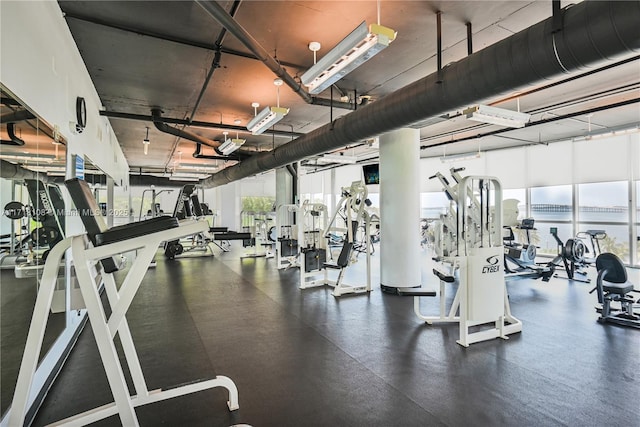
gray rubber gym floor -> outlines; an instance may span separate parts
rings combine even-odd
[[[523,332],[505,341],[497,339],[463,348],[457,344],[458,326],[426,326],[413,313],[413,299],[381,294],[377,272],[373,275],[374,293],[334,299],[328,288],[298,290],[298,269],[277,271],[274,259],[240,259],[241,250],[236,242],[234,251],[206,258],[190,258],[168,261],[158,256],[158,267],[149,271],[128,315],[128,319],[150,390],[223,374],[234,380],[239,390],[240,410],[227,412],[225,391],[217,388],[136,409],[142,426],[227,426],[246,423],[255,426],[534,426],[567,425],[571,426],[640,425],[640,372],[640,330],[597,323],[591,285],[554,278],[548,283],[526,279],[508,283],[512,313],[523,321]],[[112,401],[90,326],[86,327],[33,424],[42,425]],[[363,280],[364,255],[346,278]],[[429,271],[426,252],[423,277],[428,287],[439,286]],[[437,298],[423,298],[424,311],[437,312]],[[119,425],[119,418],[112,417],[96,425]],[[377,252],[373,272],[377,271]]]

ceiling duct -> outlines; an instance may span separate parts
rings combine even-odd
[[[26,143],[25,142],[15,134],[15,123],[10,122],[12,123],[7,123],[7,131],[9,138],[9,140],[0,140],[0,144],[5,145],[22,146]]]
[[[40,180],[44,182],[49,182],[49,178],[46,174],[34,172],[30,170],[24,168],[19,165],[0,159],[0,177],[5,179],[12,180],[35,179]]]
[[[440,73],[433,73],[386,96],[265,154],[254,156],[242,163],[225,169],[202,182],[208,188],[222,185],[329,151],[400,128],[456,109],[465,107],[527,85],[603,61],[613,61],[617,56],[640,50],[640,39],[637,25],[640,14],[640,2],[614,1],[587,1],[562,10],[563,26],[560,32],[554,32],[554,17],[547,19],[443,68]]]
[[[214,160],[220,160],[227,161],[232,160],[241,161],[251,156],[236,152],[226,156],[224,155],[207,155],[202,153],[202,148],[200,143],[197,142],[195,152],[191,155],[195,158]]]
[[[34,119],[36,117],[32,113],[27,110],[18,110],[20,111],[15,111],[3,114],[0,118],[0,123],[18,122],[26,120]]]
[[[275,74],[308,104],[320,105],[352,110],[355,109],[355,105],[348,102],[339,102],[331,100],[321,99],[310,96],[300,82],[296,81],[281,65],[276,59],[272,57],[262,45],[243,27],[221,6],[216,1],[208,1],[196,0],[196,2],[212,17],[232,34]]]
[[[155,127],[160,131],[166,133],[207,146],[211,147],[221,156],[225,156],[219,149],[220,143],[217,141],[202,137],[196,134],[180,129],[175,128],[164,123],[161,115],[162,111],[159,109],[152,109],[152,116]]]

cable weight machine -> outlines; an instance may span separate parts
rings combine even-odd
[[[450,169],[456,184],[452,186],[440,172],[432,177],[440,180],[451,203],[447,214],[448,220],[447,232],[440,234],[440,239],[451,239],[450,241],[437,243],[440,248],[447,248],[447,253],[436,258],[438,267],[434,269],[434,273],[440,280],[438,316],[427,316],[421,313],[420,297],[414,297],[414,311],[419,318],[429,324],[440,323],[459,323],[459,338],[456,343],[466,347],[471,344],[496,338],[508,339],[508,335],[522,331],[522,322],[511,314],[503,268],[502,221],[502,192],[501,185],[497,178],[485,176],[468,176],[463,178],[458,173],[464,169]],[[448,283],[458,282],[458,288],[451,305],[447,313],[445,291]],[[452,224],[452,217],[457,220]]]

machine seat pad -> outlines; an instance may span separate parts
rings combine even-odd
[[[213,240],[247,240],[252,238],[251,233],[247,232],[239,232],[230,231],[222,233],[214,233]]]
[[[605,292],[612,293],[620,295],[625,295],[630,292],[634,289],[634,285],[628,281],[624,283],[614,283],[603,280],[603,289]]]
[[[104,245],[158,232],[161,231],[179,227],[179,223],[178,218],[167,216],[158,217],[114,227],[96,235],[96,246]]]
[[[323,263],[323,267],[331,269],[338,270],[344,268],[344,267],[334,263]]]

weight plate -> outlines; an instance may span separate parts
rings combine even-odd
[[[268,235],[268,240],[272,242],[275,242],[277,238],[276,233],[276,228],[275,226],[271,226],[268,231],[267,237]]]
[[[17,201],[11,201],[5,205],[4,210],[4,215],[8,218],[14,220],[20,219],[24,217],[26,213],[25,208],[23,204]]]
[[[40,246],[49,244],[55,241],[59,236],[59,234],[57,230],[51,227],[45,227],[41,227],[34,229],[31,233],[31,238],[36,244]]]

